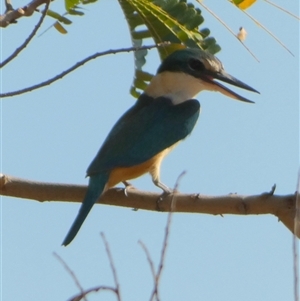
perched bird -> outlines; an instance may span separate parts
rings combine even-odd
[[[161,63],[156,75],[136,102],[115,124],[92,162],[86,171],[89,181],[88,189],[76,218],[63,243],[64,247],[73,240],[92,207],[106,190],[121,182],[138,177],[146,173],[150,173],[153,183],[167,193],[172,191],[160,181],[160,166],[163,159],[177,143],[185,138],[192,132],[200,113],[200,103],[192,98],[202,90],[217,91],[234,99],[251,103],[251,101],[237,94],[213,79],[222,81],[253,92],[259,92],[228,74],[224,70],[222,63],[214,56],[204,51],[197,49],[185,49],[173,52]]]

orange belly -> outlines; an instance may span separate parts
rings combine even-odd
[[[105,190],[114,186],[120,182],[132,179],[139,177],[144,174],[149,172],[154,178],[159,178],[159,173],[160,165],[162,160],[171,150],[175,145],[173,145],[173,146],[159,153],[153,157],[149,160],[141,164],[130,167],[119,167],[112,170],[110,174],[109,179],[106,185]]]

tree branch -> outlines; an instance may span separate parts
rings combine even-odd
[[[294,220],[295,214],[296,194],[284,195],[285,196],[273,195],[272,191],[262,194],[249,196],[233,194],[222,196],[209,196],[197,194],[185,194],[175,193],[176,206],[172,212],[193,213],[201,213],[217,215],[229,214],[244,215],[252,215],[271,214],[276,216],[294,234]],[[31,181],[0,174],[0,195],[36,200],[41,202],[48,201],[81,202],[86,192],[87,186],[66,184],[48,183]],[[101,204],[110,205],[156,211],[158,206],[159,193],[140,191],[133,188],[127,188],[127,197],[124,192],[124,189],[114,188],[107,191],[101,198]],[[159,203],[159,211],[170,212],[173,196],[171,195],[164,198],[164,201]],[[300,233],[295,234],[300,238]]]
[[[170,42],[163,42],[158,44],[147,46],[135,47],[131,47],[119,49],[113,49],[101,52],[98,52],[78,62],[74,65],[66,70],[55,76],[45,81],[35,85],[26,88],[11,92],[1,93],[0,94],[0,99],[2,98],[14,96],[29,92],[43,87],[49,85],[58,80],[62,78],[76,69],[82,66],[86,63],[92,60],[105,55],[114,54],[118,53],[125,52],[137,51],[146,49],[149,50],[153,48],[162,47],[170,44],[168,43]]]
[[[4,67],[7,64],[11,61],[24,49],[25,49],[32,39],[40,27],[44,20],[50,4],[50,0],[44,0],[46,1],[46,5],[44,11],[43,11],[39,21],[38,22],[31,33],[26,39],[22,45],[17,48],[10,56],[1,63],[0,64],[0,68]]]
[[[11,24],[16,22],[17,19],[26,16],[31,16],[37,8],[39,6],[48,2],[48,0],[33,0],[33,1],[21,8],[13,9],[11,3],[7,2],[8,3],[6,12],[2,15],[0,15],[0,27],[4,28]]]

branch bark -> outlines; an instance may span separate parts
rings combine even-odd
[[[11,24],[16,23],[16,20],[22,17],[27,16],[27,17],[32,15],[37,8],[39,6],[48,2],[48,0],[33,0],[28,4],[21,8],[14,9],[13,10],[11,5],[9,10],[8,8],[5,13],[2,15],[0,15],[0,27],[6,27]]]
[[[101,198],[101,204],[156,211],[170,212],[199,213],[218,215],[228,214],[245,215],[252,215],[271,214],[275,216],[294,234],[294,224],[296,200],[296,194],[284,195],[285,196],[274,195],[273,191],[252,196],[232,194],[221,196],[210,196],[198,194],[182,194],[177,191],[173,200],[176,204],[171,209],[172,201],[172,195],[164,197],[163,201],[159,203],[160,194],[151,192],[140,191],[133,188],[127,187],[127,197],[124,192],[124,189],[116,188],[108,190]],[[49,183],[31,181],[0,174],[0,195],[29,199],[42,202],[47,201],[81,202],[88,186],[80,185]],[[300,231],[296,235],[300,239]]]

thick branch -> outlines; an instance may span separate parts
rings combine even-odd
[[[12,23],[16,23],[16,19],[26,16],[31,16],[37,8],[39,6],[48,2],[48,0],[33,0],[33,1],[21,8],[18,8],[13,10],[9,9],[2,15],[0,15],[0,27],[6,27]]]
[[[234,194],[216,197],[197,194],[186,194],[176,193],[174,198],[175,204],[172,212],[199,213],[203,213],[217,215],[229,214],[246,215],[250,215],[270,214],[274,215],[288,227],[294,233],[294,221],[295,213],[296,195],[286,195],[284,196],[274,195],[270,192],[252,196],[246,196]],[[87,187],[82,185],[74,185],[38,182],[25,180],[4,175],[0,175],[0,194],[8,196],[37,200],[41,202],[48,201],[82,202]],[[164,201],[157,203],[161,194],[150,192],[146,192],[131,188],[127,188],[127,197],[122,189],[115,188],[107,191],[101,198],[101,204],[118,206],[148,210],[169,212],[171,209],[171,204],[172,196],[164,197]],[[300,233],[296,234],[300,239]]]

